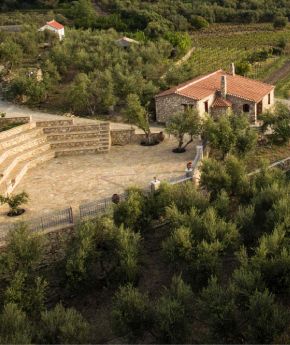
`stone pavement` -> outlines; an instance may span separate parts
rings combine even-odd
[[[0,224],[27,218],[38,217],[45,213],[71,206],[76,209],[83,202],[99,199],[110,196],[115,193],[120,193],[130,185],[147,186],[155,175],[161,180],[183,175],[187,161],[195,159],[195,144],[190,145],[186,153],[180,154],[172,154],[172,148],[176,147],[175,139],[167,137],[164,142],[156,146],[146,147],[139,145],[113,146],[110,152],[106,154],[77,156],[73,157],[59,157],[29,171],[16,189],[15,193],[26,191],[30,197],[30,201],[25,207],[28,211],[22,216],[11,219],[4,214],[7,210],[6,206],[0,207]]]

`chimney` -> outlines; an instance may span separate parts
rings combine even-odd
[[[224,98],[226,98],[227,92],[227,79],[226,75],[223,75],[221,78],[221,96]]]
[[[231,66],[232,66],[232,74],[234,77],[236,73],[235,72],[235,65],[233,62]]]

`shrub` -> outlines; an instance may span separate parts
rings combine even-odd
[[[208,21],[203,17],[199,16],[191,16],[191,17],[190,21],[193,27],[198,30],[208,27],[209,25]]]
[[[133,340],[138,338],[142,336],[146,330],[150,329],[152,324],[152,312],[150,306],[150,302],[147,294],[143,294],[140,292],[130,284],[120,288],[116,294],[113,301],[112,318],[113,324],[113,328],[116,335],[121,336],[127,336],[129,340]]]
[[[73,308],[65,309],[61,304],[57,304],[55,308],[49,311],[46,311],[41,314],[40,331],[38,336],[41,343],[52,344],[81,344],[89,342],[89,333],[90,327],[86,320]]]
[[[123,224],[126,228],[130,228],[134,230],[140,229],[142,222],[142,217],[144,202],[144,197],[142,191],[134,188],[132,188],[127,190],[127,196],[125,200],[116,205],[114,209],[114,215],[113,215],[115,223],[119,226]]]
[[[40,314],[45,308],[44,304],[45,300],[45,296],[47,285],[46,281],[40,277],[37,277],[33,279],[23,272],[17,271],[14,276],[5,292],[5,303],[12,303],[18,306],[22,310],[23,310],[31,317],[35,319],[39,318]]]
[[[24,312],[19,309],[15,304],[10,303],[5,305],[1,315],[0,316],[0,344],[32,344],[32,328]]]
[[[43,246],[44,242],[42,238],[30,232],[30,231],[24,224],[20,224],[15,227],[15,229],[9,233],[7,240],[8,244],[7,249],[0,257],[1,268],[1,272],[4,276],[8,276],[11,280],[17,270],[18,271],[28,274],[32,272],[39,264],[42,258],[43,250]]]
[[[273,343],[275,338],[280,335],[287,329],[289,320],[289,314],[285,310],[275,303],[274,298],[266,289],[264,292],[255,291],[253,295],[250,298],[249,305],[249,309],[247,313],[248,321],[247,338],[247,342],[252,343]]]
[[[279,16],[275,18],[273,23],[273,27],[276,29],[282,29],[286,27],[288,23],[288,19],[287,17]]]
[[[118,249],[117,250],[117,254],[119,258],[120,264],[119,269],[120,275],[120,279],[125,282],[133,282],[137,279],[140,269],[138,260],[139,258],[140,244],[141,238],[140,234],[136,233],[129,229],[126,229],[122,226],[121,226],[118,233],[117,240]]]
[[[24,212],[23,211],[20,207],[23,204],[28,202],[28,194],[25,192],[23,192],[18,194],[6,196],[7,197],[1,196],[0,197],[0,203],[5,204],[7,203],[9,205],[10,209],[8,215],[12,216],[16,216]]]

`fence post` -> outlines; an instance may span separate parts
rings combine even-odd
[[[72,225],[73,223],[74,225],[74,220],[72,207],[70,207],[69,210],[69,217]]]

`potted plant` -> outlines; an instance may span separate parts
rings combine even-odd
[[[4,112],[0,112],[0,116],[1,118],[5,118],[6,117],[6,113]]]
[[[7,215],[11,217],[19,216],[25,212],[25,209],[19,207],[23,204],[27,203],[28,199],[28,194],[25,192],[23,192],[18,194],[13,195],[11,194],[7,196],[0,196],[0,203],[3,204],[8,204],[8,205],[10,209]]]

